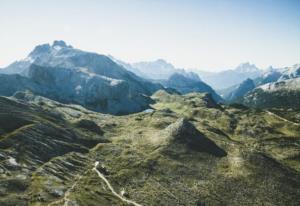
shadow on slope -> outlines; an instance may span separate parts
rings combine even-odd
[[[223,157],[227,155],[225,151],[218,146],[211,140],[207,138],[207,137],[194,127],[194,125],[190,123],[190,122],[183,118],[181,118],[174,123],[168,126],[165,130],[167,133],[167,138],[169,139],[170,143],[169,143],[167,148],[166,149],[167,153],[171,152],[172,154],[172,149],[173,149],[177,148],[179,143],[180,144],[186,146],[188,150],[192,150],[198,152],[204,152],[217,157]]]

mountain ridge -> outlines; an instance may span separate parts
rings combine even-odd
[[[135,75],[113,61],[109,57],[76,49],[62,41],[54,41],[53,45],[45,44],[36,46],[32,52],[23,60],[12,64],[2,71],[1,79],[12,78],[6,75],[20,75],[23,82],[19,83],[15,81],[12,83],[18,85],[11,88],[15,88],[14,92],[27,90],[67,103],[78,103],[92,109],[106,113],[123,114],[141,111],[149,107],[151,101],[149,97],[155,91],[162,88],[161,85],[153,83]],[[1,86],[4,83],[0,82]],[[11,90],[10,95],[13,95]],[[5,81],[9,84],[11,82]]]

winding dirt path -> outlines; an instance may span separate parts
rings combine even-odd
[[[133,201],[127,199],[118,194],[113,188],[109,182],[105,177],[97,168],[97,167],[99,163],[97,160],[94,165],[94,168],[93,169],[98,175],[106,184],[110,190],[113,194],[115,196],[124,202],[135,206],[143,206]]]

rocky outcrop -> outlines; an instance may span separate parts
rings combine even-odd
[[[226,156],[226,152],[215,144],[212,140],[209,139],[203,134],[198,130],[196,129],[194,125],[187,120],[183,118],[182,118],[180,119],[179,119],[174,123],[170,125],[165,129],[167,133],[168,138],[170,142],[168,146],[172,147],[175,145],[179,144],[184,146],[188,148],[188,150],[192,150],[198,152],[204,152],[214,156],[221,157]],[[171,148],[167,148],[168,150]]]

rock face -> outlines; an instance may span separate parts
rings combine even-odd
[[[3,73],[10,74],[15,72],[14,76],[1,75],[0,78],[4,80],[0,82],[1,87],[5,86],[8,88],[0,90],[0,95],[12,95],[14,92],[28,90],[43,96],[66,103],[74,103],[82,105],[90,109],[105,113],[118,114],[124,114],[141,111],[147,108],[151,102],[148,96],[162,87],[145,80],[128,71],[114,62],[108,57],[94,53],[86,52],[76,49],[62,41],[55,41],[52,46],[48,44],[37,46],[29,55],[26,59],[16,62],[4,69]],[[10,81],[14,82],[13,85]]]
[[[222,101],[222,99],[210,86],[203,82],[198,78],[191,78],[181,74],[177,73],[176,73],[172,75],[171,75],[169,79],[166,81],[161,81],[162,84],[166,87],[173,88],[180,92],[180,93],[185,94],[193,92],[207,93],[211,93],[212,96],[215,101],[218,102]]]
[[[214,156],[221,157],[226,156],[226,152],[216,145],[214,142],[207,138],[207,137],[194,127],[194,125],[184,118],[180,118],[174,123],[167,127],[166,130],[168,134],[168,138],[169,138],[171,142],[170,144],[172,147],[176,146],[177,148],[176,144],[184,145],[185,146],[189,149],[199,152],[204,152],[210,154]]]

